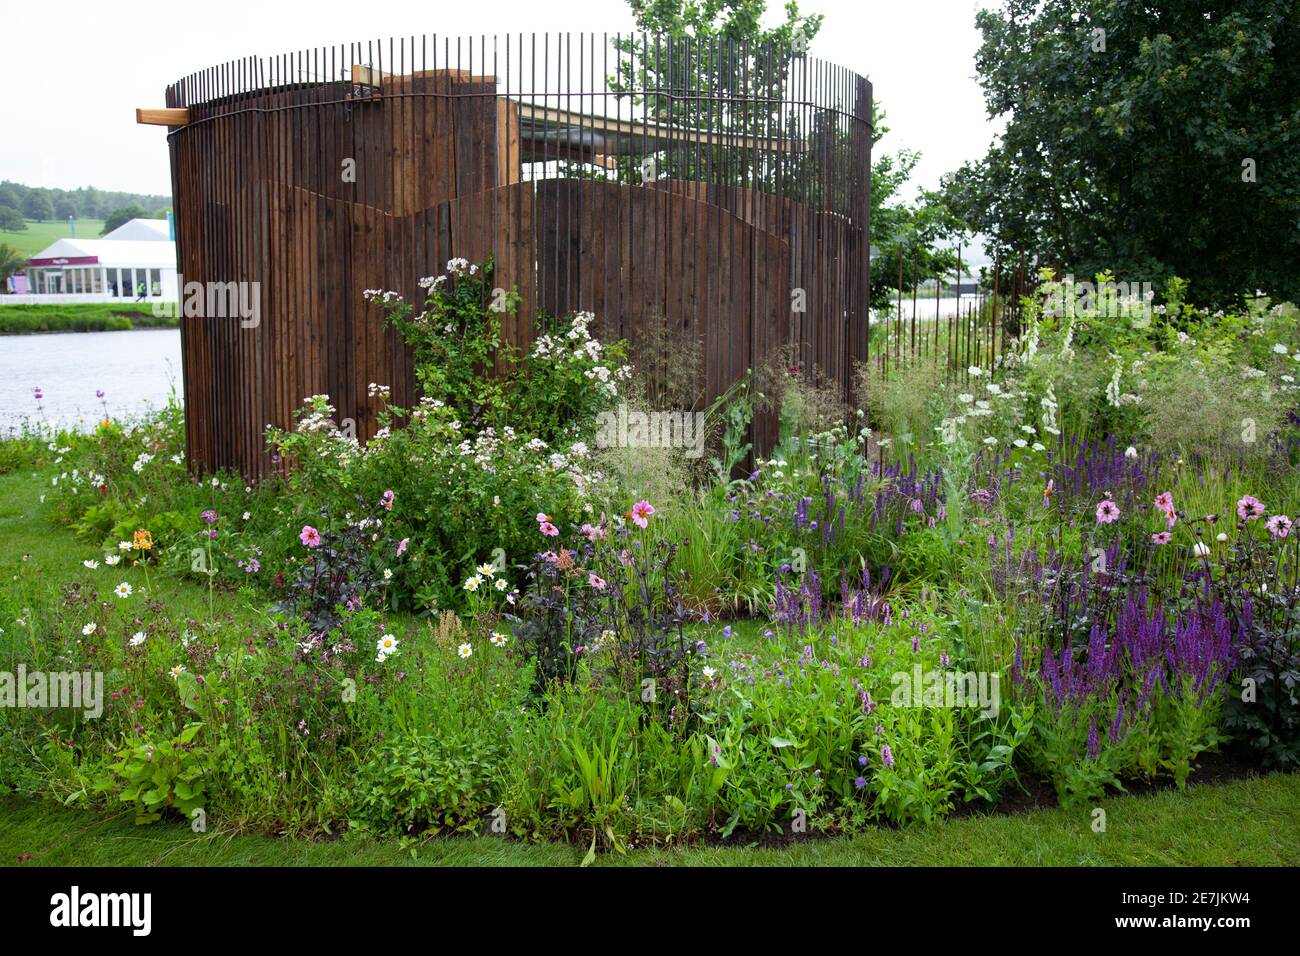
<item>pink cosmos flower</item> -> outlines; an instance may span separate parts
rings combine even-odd
[[[1169,543],[1173,535],[1166,531],[1164,532],[1159,532],[1151,534],[1151,540],[1157,545],[1163,545]]]
[[[1253,520],[1262,516],[1264,511],[1264,506],[1259,500],[1252,496],[1246,495],[1241,498],[1237,504],[1237,513],[1242,520]]]
[[[1274,539],[1284,539],[1288,536],[1293,526],[1293,522],[1288,516],[1279,514],[1271,517],[1265,522],[1265,526]]]
[[[589,573],[588,580],[591,587],[597,590],[603,590],[607,587],[607,583],[604,579],[593,573]]]
[[[401,557],[407,549],[409,542],[409,538],[403,538],[399,543],[397,548],[396,555],[397,557]]]
[[[1120,515],[1120,511],[1115,503],[1109,499],[1105,499],[1098,504],[1096,508],[1096,519],[1098,524],[1108,524],[1117,521]]]
[[[655,513],[655,509],[648,501],[642,500],[633,505],[630,513],[633,523],[643,529],[648,527],[648,517]]]
[[[549,521],[540,523],[539,528],[540,533],[546,536],[558,536],[559,532],[557,527]]]
[[[320,546],[321,542],[321,537],[317,529],[311,526],[304,526],[300,533],[300,540],[303,545],[309,548],[316,548]]]
[[[394,492],[390,490],[386,490],[381,497],[381,506],[387,511],[391,511],[392,509],[395,498]]]
[[[601,527],[592,525],[588,523],[584,523],[580,529],[590,542],[594,543],[604,539],[605,535],[605,530]]]
[[[1155,501],[1156,507],[1163,511],[1173,510],[1172,493],[1167,491],[1157,495]]]

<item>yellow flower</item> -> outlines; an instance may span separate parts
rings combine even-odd
[[[153,545],[151,532],[147,530],[141,529],[134,532],[133,541],[134,547],[139,550],[150,550]]]

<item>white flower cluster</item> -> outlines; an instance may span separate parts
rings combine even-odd
[[[365,289],[362,294],[364,300],[372,303],[377,302],[385,304],[402,301],[402,297],[399,293],[392,291],[386,291],[378,289]]]
[[[599,382],[611,399],[618,396],[617,382],[626,380],[631,377],[631,369],[627,365],[615,370],[601,363],[604,348],[599,341],[591,337],[590,324],[596,320],[593,312],[579,312],[572,317],[570,328],[559,338],[548,333],[538,337],[534,342],[530,353],[533,358],[558,362],[563,360],[592,362],[592,367],[582,372],[588,380]]]
[[[310,410],[300,418],[294,432],[301,435],[323,435],[328,439],[317,454],[322,459],[333,459],[339,466],[347,466],[361,454],[360,444],[355,436],[346,434],[340,430],[334,420],[335,408],[330,404],[328,395],[315,395],[305,398],[303,404]]]

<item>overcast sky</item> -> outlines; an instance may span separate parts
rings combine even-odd
[[[623,0],[484,0],[478,3],[394,3],[383,0],[222,0],[218,3],[130,0],[106,6],[102,1],[62,0],[53,8],[37,3],[7,4],[3,20],[7,41],[0,63],[0,80],[9,92],[0,139],[0,178],[35,186],[70,188],[89,184],[103,189],[171,194],[165,128],[135,125],[135,107],[163,107],[165,85],[202,68],[247,55],[268,55],[357,40],[427,33],[473,35],[506,32],[621,31],[634,25]],[[983,154],[993,134],[975,78],[974,57],[979,41],[973,13],[990,0],[805,0],[804,9],[826,13],[825,25],[808,52],[870,77],[891,131],[878,149],[913,148],[924,153],[915,178],[920,185],[935,187],[943,173]],[[782,1],[769,0],[771,18]]]

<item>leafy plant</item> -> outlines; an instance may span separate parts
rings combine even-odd
[[[116,760],[107,767],[109,774],[96,785],[99,792],[116,793],[120,801],[135,804],[137,825],[158,821],[167,810],[175,810],[187,820],[204,806],[205,793],[203,780],[206,763],[206,748],[193,743],[203,726],[201,722],[191,722],[175,737],[156,741],[138,738],[116,753]]]

